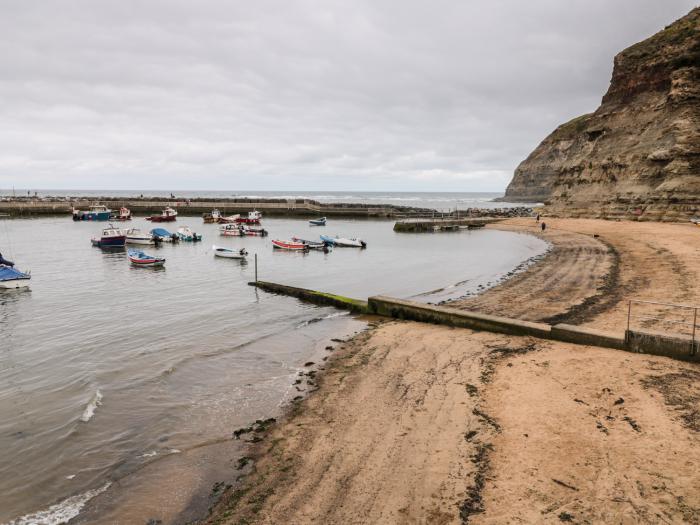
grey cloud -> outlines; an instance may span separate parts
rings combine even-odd
[[[25,1],[5,4],[0,29],[0,187],[134,189],[329,189],[502,190],[515,166],[559,123],[595,108],[608,85],[614,53],[662,28],[694,7],[691,1],[622,0],[438,1],[223,1]]]

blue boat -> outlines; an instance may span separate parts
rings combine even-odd
[[[335,246],[336,244],[336,239],[329,236],[324,235],[320,235],[320,238],[326,245],[331,246]]]
[[[165,258],[157,257],[147,254],[142,251],[138,250],[128,250],[128,257],[131,263],[136,266],[146,267],[163,266],[165,262]]]
[[[180,239],[177,234],[174,234],[163,228],[155,228],[150,231],[150,233],[156,241],[165,242],[176,242]]]
[[[31,276],[29,273],[22,272],[14,268],[12,265],[0,264],[0,289],[15,289],[28,287]]]
[[[320,217],[322,218],[311,220],[310,219],[309,224],[313,226],[325,226],[327,221],[326,217]]]
[[[82,211],[73,209],[73,221],[105,221],[110,220],[112,214],[112,210],[103,205],[95,205],[90,207],[90,211]]]

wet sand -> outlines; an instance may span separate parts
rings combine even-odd
[[[250,446],[247,476],[225,493],[207,523],[535,523],[539,522],[700,523],[700,366],[664,358],[605,349],[415,323],[381,321],[361,335],[335,348],[319,373],[303,377],[319,390],[294,405],[283,422],[258,435],[262,440]],[[534,320],[562,321],[620,332],[625,328],[628,298],[692,303],[698,295],[700,229],[691,225],[552,219],[542,236],[553,244],[553,250],[534,267],[478,297],[461,301],[458,306]],[[495,227],[536,233],[534,221],[515,219]]]

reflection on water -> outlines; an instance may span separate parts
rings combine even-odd
[[[188,224],[204,236],[204,242],[145,248],[167,259],[164,269],[132,267],[124,252],[90,247],[90,238],[99,232],[101,224],[75,223],[69,217],[6,221],[12,240],[12,256],[20,268],[32,269],[31,291],[7,291],[0,295],[0,523],[43,509],[70,496],[86,494],[143,466],[146,462],[192,448],[209,440],[227,438],[233,429],[256,418],[293,396],[292,379],[321,339],[356,329],[362,324],[332,309],[310,306],[289,298],[262,293],[247,284],[254,276],[253,256],[257,253],[260,278],[363,298],[378,293],[407,297],[461,283],[448,289],[447,296],[458,296],[492,280],[545,249],[544,242],[528,236],[496,231],[478,231],[448,234],[394,234],[391,221],[330,221],[326,228],[310,228],[304,220],[266,219],[269,238],[219,238],[216,225],[202,225],[199,218],[178,217],[178,225]],[[361,237],[369,243],[366,250],[345,248],[305,254],[273,251],[270,238],[314,237],[321,233]],[[213,244],[234,248],[247,247],[250,263],[213,257]],[[132,225],[149,230],[150,224],[137,218]]]

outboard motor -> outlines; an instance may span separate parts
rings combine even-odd
[[[362,249],[368,248],[367,247],[367,243],[365,241],[361,241],[360,240],[361,244]]]

